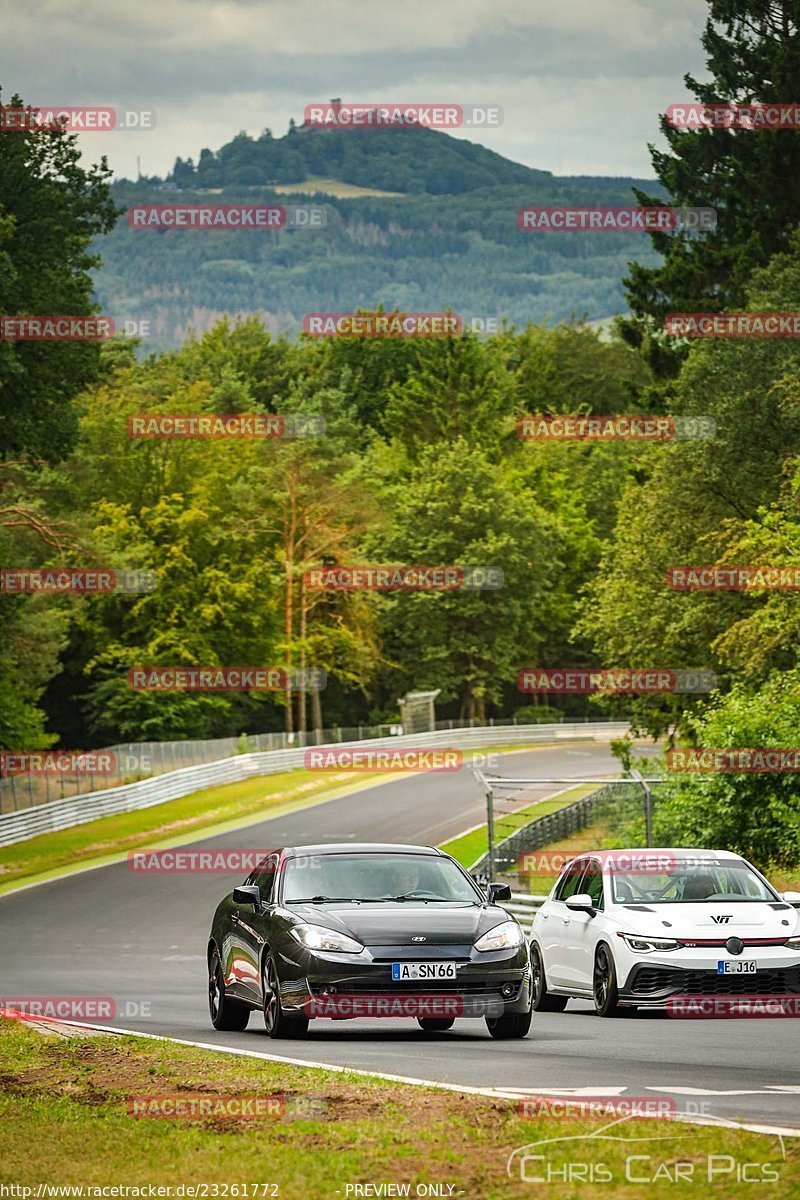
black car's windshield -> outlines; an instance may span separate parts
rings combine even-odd
[[[725,903],[764,901],[775,902],[777,897],[746,863],[740,862],[724,862],[690,860],[684,861],[678,860],[666,870],[654,872],[645,869],[621,872],[612,871],[610,875],[611,889],[614,902],[619,904],[642,903]]]
[[[481,903],[481,896],[451,860],[431,855],[420,855],[397,853],[342,853],[287,860],[283,888],[284,903],[314,900],[358,900],[364,902],[403,902],[407,901]]]

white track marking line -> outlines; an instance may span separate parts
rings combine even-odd
[[[182,1045],[209,1051],[340,1073],[371,1077],[410,1085],[494,1098],[518,1100],[518,1095],[502,1088],[482,1088],[403,1076],[379,1071],[356,1068],[230,1047],[109,1026],[60,1020],[60,1025]],[[714,1126],[779,1136],[791,1136],[800,1137],[800,1128],[779,1127],[736,1122],[723,1117],[675,1115],[669,1119],[684,1123]]]

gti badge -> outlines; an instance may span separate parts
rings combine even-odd
[[[426,936],[418,935],[414,935],[411,939],[412,942],[423,942],[427,941]]]

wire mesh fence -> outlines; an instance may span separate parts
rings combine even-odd
[[[315,731],[288,733],[281,731],[223,738],[129,743],[118,744],[90,752],[95,769],[7,772],[0,779],[0,814],[17,811],[53,801],[117,787],[186,767],[197,766],[242,754],[386,738],[404,734],[403,726],[399,722],[374,725],[334,726]],[[513,718],[486,721],[449,719],[435,722],[435,731],[535,724]],[[591,723],[588,718],[563,718],[568,724]]]

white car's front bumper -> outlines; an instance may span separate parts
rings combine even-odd
[[[800,1016],[800,951],[778,946],[746,946],[740,955],[732,955],[724,946],[710,947],[685,947],[672,951],[640,953],[631,950],[621,938],[613,948],[617,972],[620,1001],[645,1008],[667,1008],[672,997],[697,996],[783,996],[796,997],[798,1010]],[[753,960],[756,964],[755,973],[723,974],[718,971],[719,962],[740,963]]]

